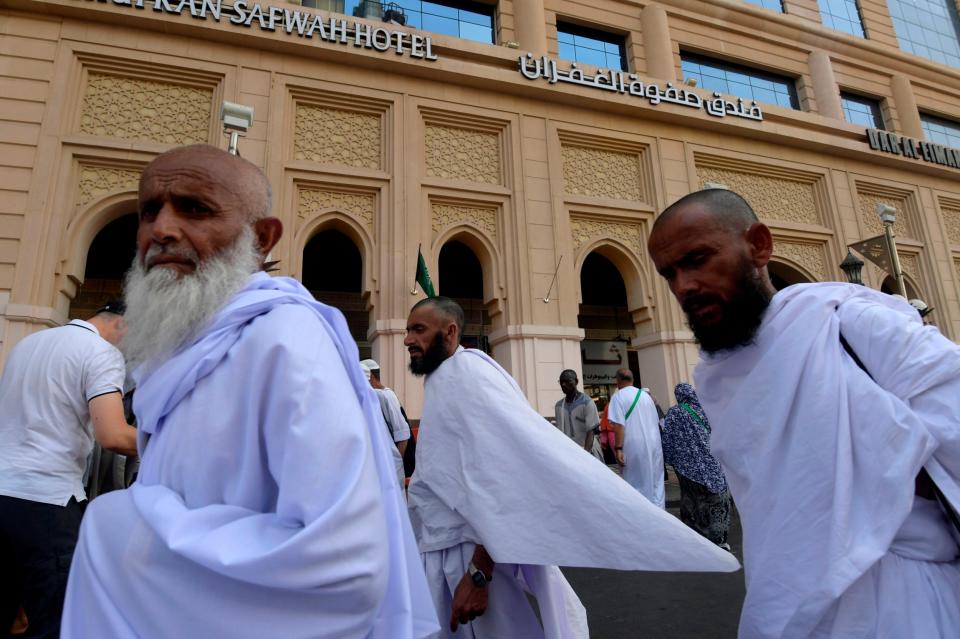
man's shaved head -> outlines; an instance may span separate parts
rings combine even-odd
[[[438,368],[445,360],[454,355],[460,344],[465,319],[463,310],[457,302],[447,297],[432,297],[420,301],[413,306],[408,317],[404,344],[410,356],[410,370],[416,375],[428,375]]]
[[[457,327],[459,336],[463,335],[463,328],[465,321],[465,315],[463,309],[456,301],[451,298],[442,296],[435,296],[426,298],[416,303],[411,309],[411,313],[422,308],[433,308],[445,319],[454,323]]]
[[[156,157],[144,170],[144,174],[148,174],[150,167],[154,165],[162,166],[171,162],[176,163],[186,157],[208,159],[212,165],[222,166],[224,170],[232,173],[237,178],[233,183],[238,195],[243,199],[247,216],[251,222],[268,217],[272,208],[272,190],[267,178],[260,168],[251,162],[217,147],[206,144],[195,144],[172,149]]]
[[[760,220],[747,201],[740,195],[727,189],[715,188],[709,188],[691,193],[681,198],[666,208],[656,219],[651,235],[661,226],[667,222],[680,211],[695,206],[712,214],[717,224],[733,233],[742,233]]]
[[[658,273],[665,279],[687,316],[688,322],[703,350],[708,353],[738,347],[751,342],[775,291],[770,283],[767,265],[773,251],[773,236],[741,195],[725,189],[708,189],[691,193],[669,206],[655,221],[648,242],[648,248]]]

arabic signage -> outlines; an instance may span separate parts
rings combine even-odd
[[[652,107],[665,102],[704,111],[715,117],[738,117],[762,122],[763,116],[759,106],[754,100],[747,108],[742,98],[737,98],[736,103],[723,99],[720,93],[714,91],[712,99],[704,99],[695,92],[676,88],[669,81],[662,91],[657,84],[645,83],[634,73],[626,74],[621,71],[600,69],[593,75],[584,73],[574,61],[568,70],[559,69],[556,61],[549,59],[546,55],[536,59],[531,52],[519,58],[519,71],[526,78],[532,80],[545,79],[549,84],[564,83],[573,84],[620,94],[626,94],[649,101]]]
[[[868,142],[871,149],[914,159],[921,159],[933,163],[954,168],[960,168],[960,150],[955,149],[938,144],[906,137],[902,137],[894,133],[875,129],[867,129]]]
[[[197,19],[219,22],[226,18],[230,24],[249,28],[255,26],[265,31],[280,31],[303,38],[376,50],[382,52],[393,51],[397,54],[433,61],[438,59],[433,51],[431,37],[423,35],[374,26],[357,21],[350,22],[334,17],[325,18],[303,10],[270,6],[265,7],[258,3],[245,0],[235,0],[232,5],[226,4],[221,0],[109,0],[111,4],[138,10],[150,9],[155,12],[179,15],[187,14]],[[87,0],[107,4],[108,0]]]
[[[627,358],[627,346],[625,342],[616,341],[583,340],[581,344],[581,349],[583,376],[583,384],[594,384],[603,385],[616,384],[615,376],[618,369],[628,367]]]

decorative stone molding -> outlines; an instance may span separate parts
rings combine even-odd
[[[912,238],[919,238],[918,230],[915,224],[912,197],[910,192],[878,185],[861,183],[857,182],[857,205],[860,218],[868,236],[884,234],[884,228],[876,211],[877,205],[882,203],[894,206],[897,210],[897,217],[894,227],[894,231],[898,236]]]
[[[960,280],[960,258],[954,258],[953,262],[956,273],[958,280]]]
[[[920,272],[918,255],[914,253],[905,253],[901,251],[898,251],[899,259],[902,271],[916,280],[920,280]]]
[[[952,206],[941,202],[941,211],[948,240],[951,244],[960,245],[960,206]]]
[[[487,184],[503,184],[501,153],[501,136],[498,132],[460,128],[427,122],[425,126],[425,167],[427,176],[436,178],[462,180]]]
[[[141,170],[117,167],[81,165],[76,198],[76,203],[78,207],[84,206],[110,193],[123,190],[137,190],[141,174]]]
[[[370,193],[348,192],[302,187],[298,191],[298,202],[297,215],[302,220],[307,220],[330,210],[335,210],[350,216],[372,233],[376,204],[374,195]]]
[[[562,149],[563,172],[566,194],[639,201],[646,201],[648,195],[644,193],[641,160],[639,153],[633,153],[563,144]]]
[[[185,86],[156,80],[103,74],[91,71],[88,76],[82,102],[79,128],[82,133],[101,136],[151,141],[176,145],[200,143],[209,141],[214,91],[212,87]]]
[[[815,225],[822,225],[822,217],[818,209],[814,182],[760,174],[750,171],[740,171],[709,165],[702,165],[698,162],[696,170],[699,183],[702,187],[709,181],[723,184],[732,191],[744,196],[761,219]]]
[[[774,244],[774,257],[780,257],[788,259],[803,267],[819,281],[829,280],[826,262],[825,246],[821,243],[814,243],[775,239]]]
[[[295,110],[294,141],[294,159],[369,169],[382,169],[383,147],[383,119],[381,114],[347,110],[329,107],[298,103]]]
[[[432,206],[432,228],[434,240],[445,230],[453,226],[464,223],[470,224],[480,229],[495,243],[497,238],[497,209],[488,207],[440,202],[434,202]]]
[[[581,248],[596,238],[604,238],[617,240],[629,248],[639,260],[644,254],[641,239],[641,226],[637,223],[605,221],[571,216],[570,222],[571,232],[575,253],[579,253]]]

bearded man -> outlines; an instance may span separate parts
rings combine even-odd
[[[638,570],[731,571],[740,566],[736,560],[651,503],[533,409],[509,374],[482,351],[458,347],[464,319],[462,308],[452,298],[436,297],[420,301],[409,313],[406,341],[412,373],[426,376],[424,404],[418,440],[417,465],[407,492],[411,516],[438,616],[450,623],[435,636],[469,639],[562,639],[588,637],[586,612],[557,565]],[[539,620],[529,602],[528,593],[538,602]]]
[[[743,523],[746,591],[739,632],[740,638],[955,637],[960,635],[960,574],[957,508],[960,503],[960,348],[921,322],[915,310],[903,301],[860,286],[836,283],[801,284],[775,292],[766,269],[774,248],[771,234],[740,195],[715,188],[690,194],[667,208],[655,222],[648,242],[652,259],[685,312],[703,354],[694,374],[700,400],[712,427],[710,447],[723,468]]]
[[[163,153],[144,169],[139,188],[138,254],[126,280],[127,303],[143,305],[128,314],[129,331],[122,345],[133,367],[137,389],[134,400],[142,465],[137,483],[130,490],[108,493],[92,503],[85,516],[70,576],[63,622],[64,637],[420,637],[437,627],[390,458],[389,443],[378,417],[379,406],[358,367],[358,352],[340,312],[316,302],[298,282],[258,272],[283,231],[279,220],[270,216],[270,189],[264,175],[253,164],[211,146],[190,146]]]

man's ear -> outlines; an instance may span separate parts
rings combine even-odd
[[[773,240],[771,232],[767,226],[759,222],[752,225],[746,232],[745,236],[750,254],[751,260],[756,268],[761,268],[767,265],[773,253]]]
[[[283,228],[283,224],[278,218],[272,217],[265,217],[255,221],[253,227],[255,235],[257,239],[257,245],[261,255],[265,257],[273,248],[282,236]]]
[[[451,321],[447,326],[445,330],[445,335],[446,339],[453,343],[452,344],[454,349],[459,345],[460,339],[458,326],[455,322]]]

